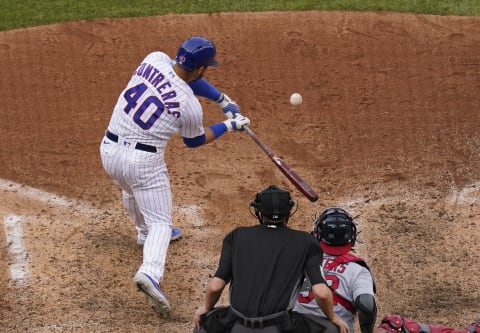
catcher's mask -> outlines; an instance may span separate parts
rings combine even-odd
[[[258,192],[257,193],[254,200],[250,202],[250,207],[253,207],[255,216],[256,216],[261,224],[288,224],[288,219],[291,215],[290,212],[295,204],[287,190],[275,185],[271,185]]]
[[[321,246],[325,253],[332,255],[342,255],[348,253],[355,244],[357,233],[356,226],[351,215],[343,209],[338,207],[329,207],[322,212],[319,216],[315,216],[314,219],[313,235],[319,240]]]

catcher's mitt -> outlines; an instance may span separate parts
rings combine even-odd
[[[421,326],[416,322],[412,320],[403,317],[399,315],[390,315],[383,318],[381,322],[380,328],[382,328],[389,333],[417,333],[421,332]]]

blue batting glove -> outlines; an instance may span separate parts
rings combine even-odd
[[[236,118],[240,114],[240,110],[238,105],[237,105],[235,101],[231,100],[231,98],[225,94],[222,93],[218,99],[217,98],[217,103],[219,104],[227,118],[230,119]]]

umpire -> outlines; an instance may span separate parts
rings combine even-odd
[[[312,284],[312,291],[319,306],[330,320],[339,328],[338,333],[349,333],[348,325],[333,312],[333,295],[325,281],[321,267],[323,252],[317,240],[309,233],[291,229],[287,225],[294,203],[289,192],[281,187],[270,185],[257,193],[250,205],[259,221],[259,225],[236,228],[224,238],[218,267],[214,276],[207,284],[204,304],[195,311],[195,332],[202,332],[214,333],[221,332],[244,333],[323,332],[325,328],[309,320],[300,313],[291,312],[306,272]],[[228,282],[230,285],[230,306],[214,308]]]

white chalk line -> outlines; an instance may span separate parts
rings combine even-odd
[[[460,190],[455,183],[452,183],[445,199],[446,204],[450,205],[454,205],[458,204],[463,205],[475,204],[480,203],[480,181],[463,186]],[[364,197],[349,199],[339,204],[340,206],[344,206],[348,208],[352,208],[358,206],[378,206],[384,204],[389,204],[405,197],[405,193],[394,195],[384,196],[377,199],[373,199]],[[416,193],[412,192],[407,195],[413,198],[417,197],[420,201],[423,196],[421,193]]]
[[[23,236],[23,229],[22,225],[23,217],[16,215],[5,215],[4,219],[7,247],[12,262],[10,265],[11,284],[24,286],[29,284],[30,278],[29,259],[29,255],[25,248]]]
[[[74,208],[82,212],[87,213],[92,213],[98,210],[86,203],[79,202],[57,194],[35,188],[25,185],[17,183],[2,179],[0,179],[0,190],[16,193],[24,197],[36,200],[40,202],[51,204],[60,207],[67,207]]]
[[[12,285],[17,285],[24,286],[30,283],[29,255],[25,247],[22,223],[27,217],[13,214],[4,215],[4,221],[7,246],[10,259],[10,281]],[[85,214],[96,214],[99,210],[86,203],[73,200],[63,196],[6,180],[0,178],[0,191],[16,193],[21,196],[59,207],[71,208],[79,211]],[[201,216],[201,208],[196,205],[181,205],[183,206],[174,207],[174,211],[184,215],[185,219],[196,227],[203,226],[205,223]]]
[[[29,254],[26,249],[23,234],[23,229],[22,222],[28,217],[12,214],[4,215],[4,222],[7,246],[10,262],[9,268],[10,274],[10,284],[13,286],[24,286],[29,285],[31,276],[29,264]],[[16,193],[20,196],[59,207],[68,207],[77,209],[85,213],[93,212],[94,208],[86,204],[81,204],[62,196],[28,186],[2,179],[0,179],[0,191]]]
[[[447,203],[452,204],[475,204],[480,203],[480,182],[475,182],[464,187],[459,191],[456,184],[452,183],[450,187],[450,194]]]

